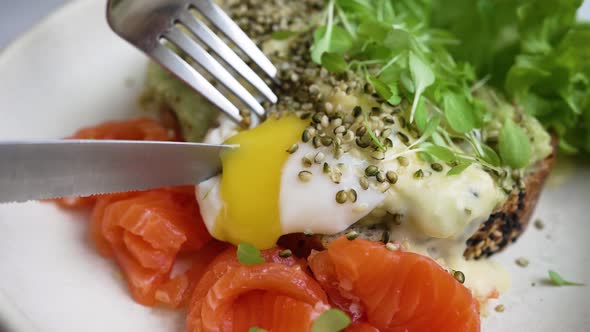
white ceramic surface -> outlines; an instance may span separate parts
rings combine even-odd
[[[97,254],[87,239],[87,216],[62,212],[50,203],[0,205],[0,320],[7,329],[18,331],[111,331],[116,332],[153,331],[182,331],[183,315],[165,310],[145,308],[132,301],[120,275],[115,267]],[[105,0],[80,0],[67,5],[32,30],[0,55],[0,139],[63,137],[80,127],[108,119],[123,118],[137,112],[136,101],[141,85],[146,60],[142,55],[118,39],[109,31],[103,18]],[[590,283],[590,224],[588,220],[590,197],[590,164],[571,171],[559,185],[548,185],[542,197],[536,215],[545,221],[547,227],[542,231],[532,228],[508,251],[498,256],[512,274],[513,286],[498,302],[506,306],[506,312],[497,313],[491,308],[489,317],[483,320],[484,331],[590,331],[590,287],[553,287],[543,283],[549,268],[558,271],[569,279]],[[530,267],[522,268],[514,264],[514,259],[521,256],[530,259]]]

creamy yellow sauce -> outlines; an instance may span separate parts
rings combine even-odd
[[[388,136],[393,142],[393,147],[386,152],[384,160],[380,162],[372,161],[385,171],[394,171],[398,176],[398,181],[387,190],[381,207],[392,214],[398,213],[403,215],[418,231],[426,236],[437,238],[445,238],[461,236],[464,232],[466,227],[474,222],[483,222],[504,199],[504,193],[499,190],[491,176],[475,164],[469,167],[459,175],[447,176],[449,168],[442,163],[444,169],[439,172],[433,170],[430,163],[423,161],[402,142],[396,132],[403,132],[409,139],[408,144],[412,144],[415,140],[407,130],[401,128],[398,121],[391,127],[395,130]],[[345,112],[351,111],[354,106],[361,105],[365,110],[375,106],[375,101],[364,96],[359,97],[338,93],[331,94],[327,91],[329,101],[342,105]],[[366,159],[372,158],[354,145],[349,153],[357,158]],[[401,165],[396,156],[402,155],[408,162],[408,166]],[[420,169],[423,173],[423,178],[417,179],[413,176]],[[377,127],[379,122],[375,121],[371,125]]]
[[[406,250],[431,257],[446,269],[460,271],[464,273],[465,277],[465,286],[470,289],[476,298],[483,302],[491,296],[496,295],[505,291],[510,287],[510,280],[509,275],[502,265],[489,259],[475,260],[466,260],[463,255],[466,248],[465,240],[472,234],[467,234],[454,238],[443,239],[429,238],[415,231],[411,224],[402,222],[402,225],[392,225],[390,229],[391,233],[391,240],[402,243],[405,251]]]

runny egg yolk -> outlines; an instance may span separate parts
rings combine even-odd
[[[307,123],[295,116],[285,116],[278,119],[271,118],[255,128],[241,132],[229,139],[224,143],[239,145],[238,149],[225,152],[221,155],[223,172],[221,178],[221,197],[224,203],[218,216],[212,233],[217,239],[235,244],[246,242],[263,249],[272,247],[282,234],[279,209],[280,182],[282,169],[289,156],[285,149],[298,142]]]

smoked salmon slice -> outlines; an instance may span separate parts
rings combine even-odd
[[[99,251],[106,255],[113,255],[117,263],[122,269],[134,299],[139,303],[150,306],[156,303],[156,295],[169,306],[179,306],[188,296],[187,289],[195,284],[185,276],[170,280],[170,273],[179,254],[196,252],[207,244],[212,239],[205,227],[199,213],[194,191],[181,187],[180,188],[160,189],[137,193],[109,195],[99,198],[93,213],[90,231]]]
[[[205,273],[210,263],[223,251],[230,245],[216,240],[211,240],[207,245],[195,253],[190,255],[189,260],[191,264],[189,268],[183,272],[164,282],[158,289],[155,295],[158,302],[172,308],[180,307],[187,304],[193,290],[198,282]]]
[[[457,281],[445,270],[433,260],[425,256],[409,252],[388,250],[382,243],[358,239],[350,241],[344,236],[330,243],[325,251],[313,253],[308,260],[315,277],[326,291],[332,303],[339,308],[347,312],[355,319],[366,319],[367,323],[383,332],[403,332],[442,331],[471,332],[480,330],[478,305],[470,291]]]
[[[317,316],[329,308],[326,295],[320,286],[306,271],[306,262],[293,256],[285,258],[278,256],[281,250],[277,248],[262,251],[261,256],[265,259],[265,263],[248,266],[242,264],[237,260],[235,247],[230,247],[213,260],[193,291],[187,319],[187,331],[245,331],[254,326],[273,331],[308,331],[310,325]],[[262,312],[265,307],[274,308],[265,315],[254,315],[255,311]],[[258,295],[259,302],[252,300]],[[301,316],[290,315],[294,312]]]
[[[99,139],[122,140],[147,140],[164,141],[174,139],[174,134],[164,127],[157,121],[153,119],[145,117],[138,118],[118,121],[109,121],[95,126],[87,127],[80,129],[68,138],[75,139]]]
[[[380,332],[379,330],[368,323],[360,321],[356,321],[348,327],[345,331],[348,332]]]
[[[233,327],[233,331],[247,332],[250,327],[257,327],[262,328],[268,331],[309,331],[313,321],[319,314],[312,305],[275,292],[265,291],[252,291],[238,298],[235,302],[232,310],[226,319],[231,320]]]
[[[110,244],[102,234],[102,226],[105,210],[111,203],[131,197],[138,193],[119,193],[115,194],[103,195],[96,197],[96,203],[92,211],[90,223],[90,237],[100,254],[106,257],[112,256],[112,249]]]
[[[193,186],[180,186],[140,192],[120,193],[87,197],[70,197],[54,200],[58,205],[67,208],[93,207],[90,225],[90,236],[100,254],[114,259],[121,268],[134,298],[139,303],[151,306],[158,302],[170,307],[178,307],[187,303],[194,287],[203,274],[208,263],[221,251],[227,247],[217,241],[201,250],[211,239],[202,221],[196,200]],[[154,140],[159,141],[178,140],[179,136],[175,126],[166,127],[159,122],[149,118],[138,118],[122,121],[112,121],[78,130],[70,139]],[[171,271],[179,255],[188,255],[193,264],[184,272],[171,277]]]
[[[311,307],[306,311],[307,315],[302,317],[289,315],[289,308],[284,307],[280,314],[288,316],[286,322],[277,322],[286,326],[279,331],[306,331],[297,327],[303,325],[309,327],[315,318],[324,311],[328,309],[325,293],[316,281],[303,271],[295,267],[290,267],[276,263],[264,263],[250,266],[242,266],[232,269],[219,279],[209,291],[203,301],[201,316],[203,331],[219,331],[219,327],[224,326],[224,331],[241,331],[254,326],[260,326],[262,322],[251,322],[245,326],[238,326],[232,322],[231,326],[223,325],[228,323],[225,317],[232,310],[238,297],[251,291],[263,290],[281,294]],[[306,320],[304,322],[295,323],[299,320]]]

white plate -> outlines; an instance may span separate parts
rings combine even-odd
[[[29,203],[14,205],[0,205],[0,320],[16,331],[172,331],[183,330],[183,315],[162,309],[150,309],[134,303],[116,267],[98,255],[87,239],[87,216],[66,213],[49,204]],[[0,57],[0,139],[62,137],[83,126],[110,119],[127,117],[137,112],[136,101],[141,85],[146,60],[142,55],[118,39],[109,31],[103,18],[105,0],[85,0],[71,3],[57,12],[10,47]],[[590,328],[590,287],[552,287],[541,283],[550,268],[573,280],[590,282],[590,250],[588,212],[590,200],[590,164],[577,169],[559,186],[548,186],[542,197],[536,216],[542,218],[548,226],[542,231],[532,228],[507,252],[497,257],[506,265],[513,278],[513,287],[500,300],[507,308],[502,314],[490,310],[490,317],[483,320],[484,331],[582,331]],[[514,259],[521,256],[528,258],[531,263],[526,269],[514,265]]]

